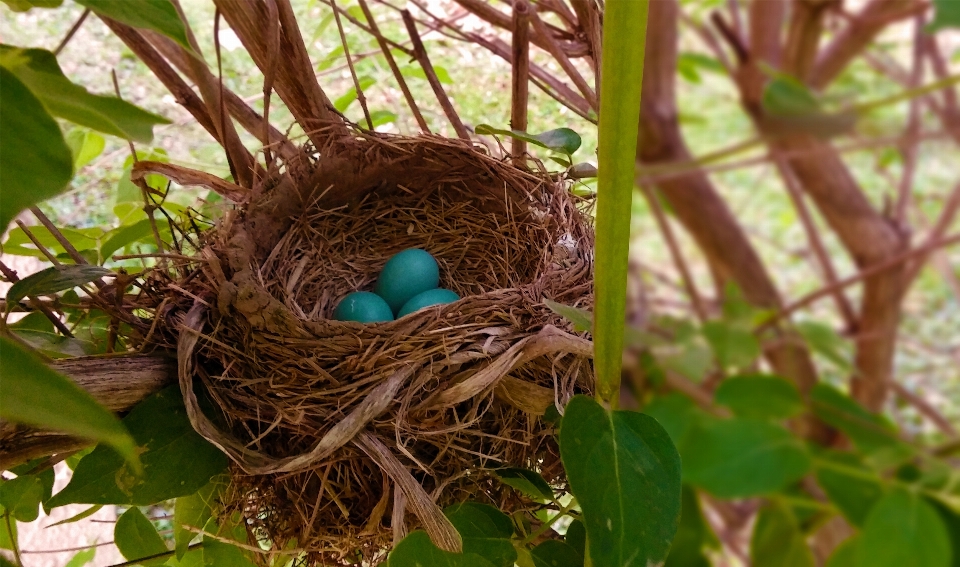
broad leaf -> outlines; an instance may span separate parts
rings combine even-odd
[[[24,298],[31,295],[50,295],[73,288],[112,274],[110,270],[98,266],[86,265],[61,265],[48,268],[30,275],[13,284],[7,292],[7,309]]]
[[[482,557],[497,567],[512,567],[517,558],[517,553],[510,539],[514,533],[513,523],[507,515],[490,505],[471,502],[449,506],[443,511],[462,537],[464,554],[473,554]]]
[[[765,419],[785,419],[794,416],[803,411],[804,405],[796,386],[792,383],[777,376],[757,375],[744,375],[731,377],[723,381],[715,392],[715,403],[729,407],[737,416]]]
[[[570,523],[564,536],[564,541],[574,548],[573,549],[579,553],[581,557],[585,557],[586,551],[586,529],[581,519],[575,519]]]
[[[153,237],[152,225],[149,219],[145,219],[129,226],[121,227],[110,233],[108,233],[108,237],[100,249],[100,254],[104,261],[109,261],[114,253],[129,245],[142,240]]]
[[[35,521],[39,515],[39,507],[44,498],[44,487],[41,479],[36,475],[23,475],[11,480],[3,481],[0,485],[0,504],[14,518],[18,521],[27,523]]]
[[[933,0],[933,4],[935,9],[935,16],[933,21],[927,27],[927,32],[934,32],[939,31],[945,28],[956,28],[960,27],[960,4],[954,0]]]
[[[757,518],[751,542],[751,559],[754,567],[814,567],[816,563],[812,552],[806,543],[804,535],[800,529],[796,519],[787,507],[773,500],[762,508]]]
[[[759,342],[752,332],[739,326],[722,321],[708,321],[703,326],[703,334],[711,346],[718,363],[722,369],[744,369],[751,365],[761,354],[761,350]]]
[[[814,351],[830,361],[842,370],[849,371],[852,367],[848,353],[849,343],[844,339],[830,326],[813,321],[805,321],[796,323],[795,327],[810,347]]]
[[[445,551],[434,546],[426,532],[418,530],[409,534],[397,544],[389,556],[389,567],[494,567],[493,563],[482,557],[473,553],[462,553],[458,554]]]
[[[63,0],[2,0],[13,12],[25,12],[34,7],[41,8],[56,8],[62,5]]]
[[[856,567],[950,567],[952,554],[951,545],[947,530],[937,511],[919,495],[898,487],[894,489],[874,506],[866,520],[856,552]]]
[[[950,538],[953,552],[951,567],[960,567],[960,512],[952,509],[940,502],[929,497],[927,501],[937,512],[940,516],[940,518],[946,528]]]
[[[833,451],[825,452],[818,455],[821,466],[817,467],[816,476],[818,483],[832,502],[852,525],[862,527],[871,509],[884,493],[880,478],[867,468],[863,466],[858,458],[852,454]]]
[[[66,138],[66,142],[70,149],[73,156],[75,170],[78,170],[89,163],[103,152],[105,145],[105,139],[99,134],[92,131],[79,128],[75,128],[69,132]]]
[[[169,120],[141,109],[116,97],[91,94],[84,88],[71,82],[62,72],[53,53],[39,49],[21,49],[8,46],[0,46],[0,63],[24,83],[52,115],[95,130],[123,138],[141,142],[150,142],[153,136],[153,126],[157,124],[168,124]],[[110,5],[131,6],[140,2],[118,2],[107,0],[98,0]]]
[[[584,559],[582,555],[570,545],[562,541],[554,540],[547,540],[537,546],[531,550],[531,556],[535,567],[584,567]]]
[[[68,378],[54,371],[16,344],[4,337],[0,337],[0,352],[4,361],[0,368],[0,379],[3,385],[3,400],[0,406],[0,417],[11,421],[59,431],[107,443],[128,459],[134,468],[139,468],[134,442],[121,422],[99,404],[86,392]],[[122,459],[114,452],[104,448],[104,452],[122,464]]]
[[[166,552],[167,548],[152,522],[137,508],[133,507],[120,516],[115,526],[114,535],[115,544],[125,559],[131,561]],[[143,565],[163,564],[165,558],[143,563]]]
[[[665,567],[709,567],[710,563],[704,552],[705,548],[715,544],[714,537],[703,516],[697,495],[695,490],[688,486],[684,486],[682,494],[682,507],[679,527],[666,562]]]
[[[231,541],[248,545],[248,534],[242,518],[238,513],[234,513],[216,529],[217,538],[205,535],[203,539],[203,545],[202,549],[203,563],[205,567],[256,567],[249,557],[250,552],[230,543]],[[191,553],[187,553],[183,558],[184,562],[190,557]]]
[[[913,453],[912,448],[900,441],[893,425],[883,417],[869,412],[850,398],[835,388],[820,382],[811,391],[809,395],[812,410],[815,415],[829,425],[845,433],[861,452],[867,455],[880,466],[899,463]]]
[[[567,405],[559,434],[561,455],[572,491],[581,507],[589,541],[589,554],[595,567],[644,566],[664,561],[677,528],[680,514],[680,459],[666,430],[650,416],[634,412],[606,410],[590,397],[576,396]]]
[[[133,27],[142,28],[158,32],[172,39],[188,51],[193,52],[187,37],[186,28],[171,0],[126,0],[119,2],[115,0],[77,0],[78,4],[83,5],[99,15],[113,19]]]
[[[860,535],[854,535],[849,538],[839,545],[833,552],[826,563],[826,567],[855,567],[857,564],[857,551],[860,539]]]
[[[33,243],[24,231],[17,227],[9,231],[7,239],[3,245],[3,252],[7,254],[36,257],[45,259],[46,257]],[[59,227],[58,229],[62,236],[82,254],[98,246],[98,239],[104,234],[101,228],[73,229],[65,227]],[[61,258],[67,258],[66,251],[53,234],[41,225],[28,227],[31,234],[47,249]]]
[[[695,430],[700,421],[710,417],[689,398],[677,392],[672,392],[665,395],[657,397],[643,409],[643,413],[652,416],[669,434],[675,446],[682,449],[686,442],[688,434]]]
[[[529,497],[539,501],[548,501],[554,498],[553,490],[539,473],[526,469],[512,467],[510,468],[498,469],[494,471],[503,484],[505,484],[515,489]]]
[[[34,94],[12,73],[4,67],[0,67],[0,108],[6,109],[0,115],[0,151],[0,178],[2,182],[0,193],[0,232],[4,231],[18,213],[25,208],[56,195],[65,189],[73,174],[73,160],[59,127]]]
[[[175,503],[173,523],[176,555],[177,559],[182,559],[187,550],[190,543],[198,534],[183,527],[188,526],[202,529],[213,514],[213,509],[216,500],[224,488],[224,484],[215,479],[194,494],[177,498]]]
[[[733,498],[755,496],[772,493],[801,478],[810,469],[811,459],[803,443],[781,426],[758,420],[737,418],[728,420],[703,420],[698,427],[689,433],[681,449],[684,459],[684,479],[722,498]]]
[[[212,477],[224,471],[227,464],[226,456],[194,431],[188,419],[178,385],[173,385],[151,396],[136,406],[123,420],[139,446],[138,451],[144,467],[144,475],[136,477],[129,474],[122,461],[111,452],[99,447],[79,462],[69,484],[49,501],[50,508],[73,503],[147,505],[182,496],[193,494],[209,482]]]

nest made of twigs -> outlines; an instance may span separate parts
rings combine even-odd
[[[564,482],[551,424],[542,417],[545,410],[593,387],[591,344],[544,304],[545,298],[586,308],[592,303],[592,229],[579,201],[558,177],[517,167],[466,143],[430,136],[408,138],[364,133],[349,141],[349,147],[317,149],[309,161],[288,164],[205,239],[201,268],[168,290],[181,305],[193,304],[177,330],[181,385],[195,429],[230,455],[235,464],[228,508],[242,511],[257,533],[281,547],[291,541],[323,562],[337,562],[358,550],[370,560],[412,527],[424,527],[440,548],[459,549],[459,536],[439,510],[444,505],[473,498],[513,510],[521,505],[516,495],[501,488],[489,471],[506,465],[533,468],[560,487]],[[330,320],[335,305],[348,292],[371,289],[387,258],[401,250],[414,247],[428,250],[439,262],[442,284],[463,297],[453,304],[431,307],[389,323],[363,324]],[[202,413],[194,392],[204,391],[217,411]]]

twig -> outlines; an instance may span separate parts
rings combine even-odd
[[[958,437],[958,433],[953,424],[937,411],[934,407],[921,397],[911,392],[902,384],[896,381],[890,381],[889,384],[892,388],[897,396],[916,408],[920,413],[926,417],[945,434],[952,438]]]
[[[931,246],[935,243],[943,236],[951,225],[956,215],[960,209],[960,182],[954,188],[929,234],[923,247],[926,251],[918,258],[913,262],[908,271],[905,281],[908,286],[914,281],[922,268],[928,256],[936,247]]]
[[[86,8],[58,45],[53,52],[56,57],[61,53],[66,46],[83,24],[90,13],[91,9]]]
[[[546,45],[546,48],[578,88],[583,96],[590,105],[593,110],[597,111],[599,107],[596,93],[592,90],[583,77],[573,65],[569,58],[553,37],[542,20],[538,15],[536,9],[530,10],[530,21],[534,30],[542,37]]]
[[[370,32],[376,39],[380,48],[398,83],[405,99],[423,133],[430,133],[430,130],[397,64],[385,37],[381,33],[373,15],[370,10],[365,0],[358,0],[360,6],[365,16],[370,27]]]
[[[267,20],[268,28],[265,34],[267,38],[266,45],[269,59],[274,60],[280,55],[280,26],[278,9],[275,0],[268,0],[264,3],[268,13]],[[263,139],[270,140],[269,112],[272,92],[276,76],[276,66],[271,65],[263,70],[264,77],[263,90]],[[265,162],[269,170],[273,162],[272,150],[269,148],[269,144],[265,144],[263,149]],[[219,33],[215,31],[216,46],[218,57],[218,67],[221,59],[220,52]],[[223,100],[223,84],[221,79],[221,100]],[[219,20],[219,9],[217,9],[217,23]]]
[[[372,119],[367,104],[366,99],[361,87],[349,49],[342,23],[339,10],[334,9],[333,13],[338,30],[345,57],[355,88],[357,95],[357,99],[363,111],[369,129],[373,130],[373,126]],[[336,0],[330,0],[332,4]]]
[[[842,288],[857,283],[862,280],[891,269],[919,255],[925,255],[936,249],[946,247],[960,242],[960,233],[952,236],[913,248],[867,268],[854,275],[837,281],[835,286],[827,286],[809,294],[786,306],[758,325],[757,332],[771,327],[777,322],[785,318],[792,313],[832,293],[831,287]]]
[[[69,338],[74,337],[71,332],[56,314],[36,296],[32,295],[28,295],[31,306],[44,314],[59,331],[65,336]],[[16,272],[0,261],[0,272],[9,282],[14,283],[20,280]]]
[[[512,66],[511,117],[510,124],[512,129],[526,131],[527,127],[527,117],[529,74],[529,24],[531,8],[527,0],[517,0],[513,5]],[[515,136],[511,141],[512,153],[515,159],[520,159],[526,151],[526,141]]]
[[[898,189],[897,199],[893,213],[893,218],[903,230],[907,225],[907,213],[911,200],[913,183],[916,170],[919,142],[917,138],[921,125],[920,103],[922,99],[918,97],[911,100],[909,104],[908,120],[900,150],[903,162],[903,169]],[[924,68],[923,59],[925,48],[924,16],[919,15],[915,17],[915,24],[913,54],[913,67],[910,79],[910,89],[916,89],[923,81]]]
[[[469,134],[457,113],[454,109],[439,80],[431,63],[416,27],[415,21],[408,10],[402,10],[401,14],[414,48],[414,56],[420,64],[440,104],[459,137],[464,140],[470,141]]]
[[[16,218],[15,221],[18,226],[25,234],[28,238],[47,259],[52,265],[60,267],[62,264],[56,256],[42,244],[23,222]]]
[[[30,211],[37,219],[50,233],[64,249],[77,265],[88,264],[86,258],[84,258],[62,233],[39,208],[35,206],[31,206]]]
[[[112,565],[111,567],[125,567],[139,565],[149,560],[173,556],[176,552],[176,549],[156,554]],[[199,543],[189,545],[187,549],[189,551],[203,547],[203,542],[197,542]]]

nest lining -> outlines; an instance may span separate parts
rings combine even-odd
[[[323,562],[339,562],[358,550],[370,560],[412,527],[424,526],[438,545],[455,550],[460,541],[439,510],[443,505],[468,499],[486,501],[510,511],[524,505],[512,491],[502,489],[489,472],[504,465],[539,469],[547,480],[562,485],[563,478],[551,425],[541,418],[546,407],[593,388],[589,343],[542,303],[545,298],[589,308],[592,298],[592,233],[587,219],[562,183],[497,160],[465,144],[436,137],[366,137],[353,157],[353,175],[342,176],[320,162],[289,165],[282,181],[293,187],[301,202],[272,207],[278,211],[297,210],[274,237],[253,231],[251,219],[277,196],[267,191],[216,230],[201,255],[208,263],[188,284],[202,300],[188,312],[178,342],[181,382],[195,428],[229,454],[236,464],[227,508],[242,510],[259,535],[282,547],[292,540]],[[463,297],[453,304],[429,308],[392,322],[367,325],[329,320],[336,303],[348,292],[371,289],[384,263],[394,253],[409,247],[425,248],[439,260],[441,283]],[[198,381],[216,406],[217,424],[201,412],[194,393]],[[237,260],[236,243],[259,251],[249,264]],[[329,205],[330,191],[356,195],[351,202]]]

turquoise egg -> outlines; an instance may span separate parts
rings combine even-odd
[[[430,306],[452,303],[460,299],[459,295],[450,290],[439,288],[441,289],[433,289],[420,293],[409,300],[400,310],[397,315],[398,318]]]
[[[372,292],[352,292],[342,299],[335,309],[334,318],[341,321],[352,321],[364,323],[371,323],[393,321],[393,313],[388,304],[379,296]]]
[[[385,300],[395,314],[412,298],[425,291],[437,288],[439,284],[439,270],[436,260],[427,252],[421,249],[407,249],[392,256],[385,265],[376,283],[374,292]]]

